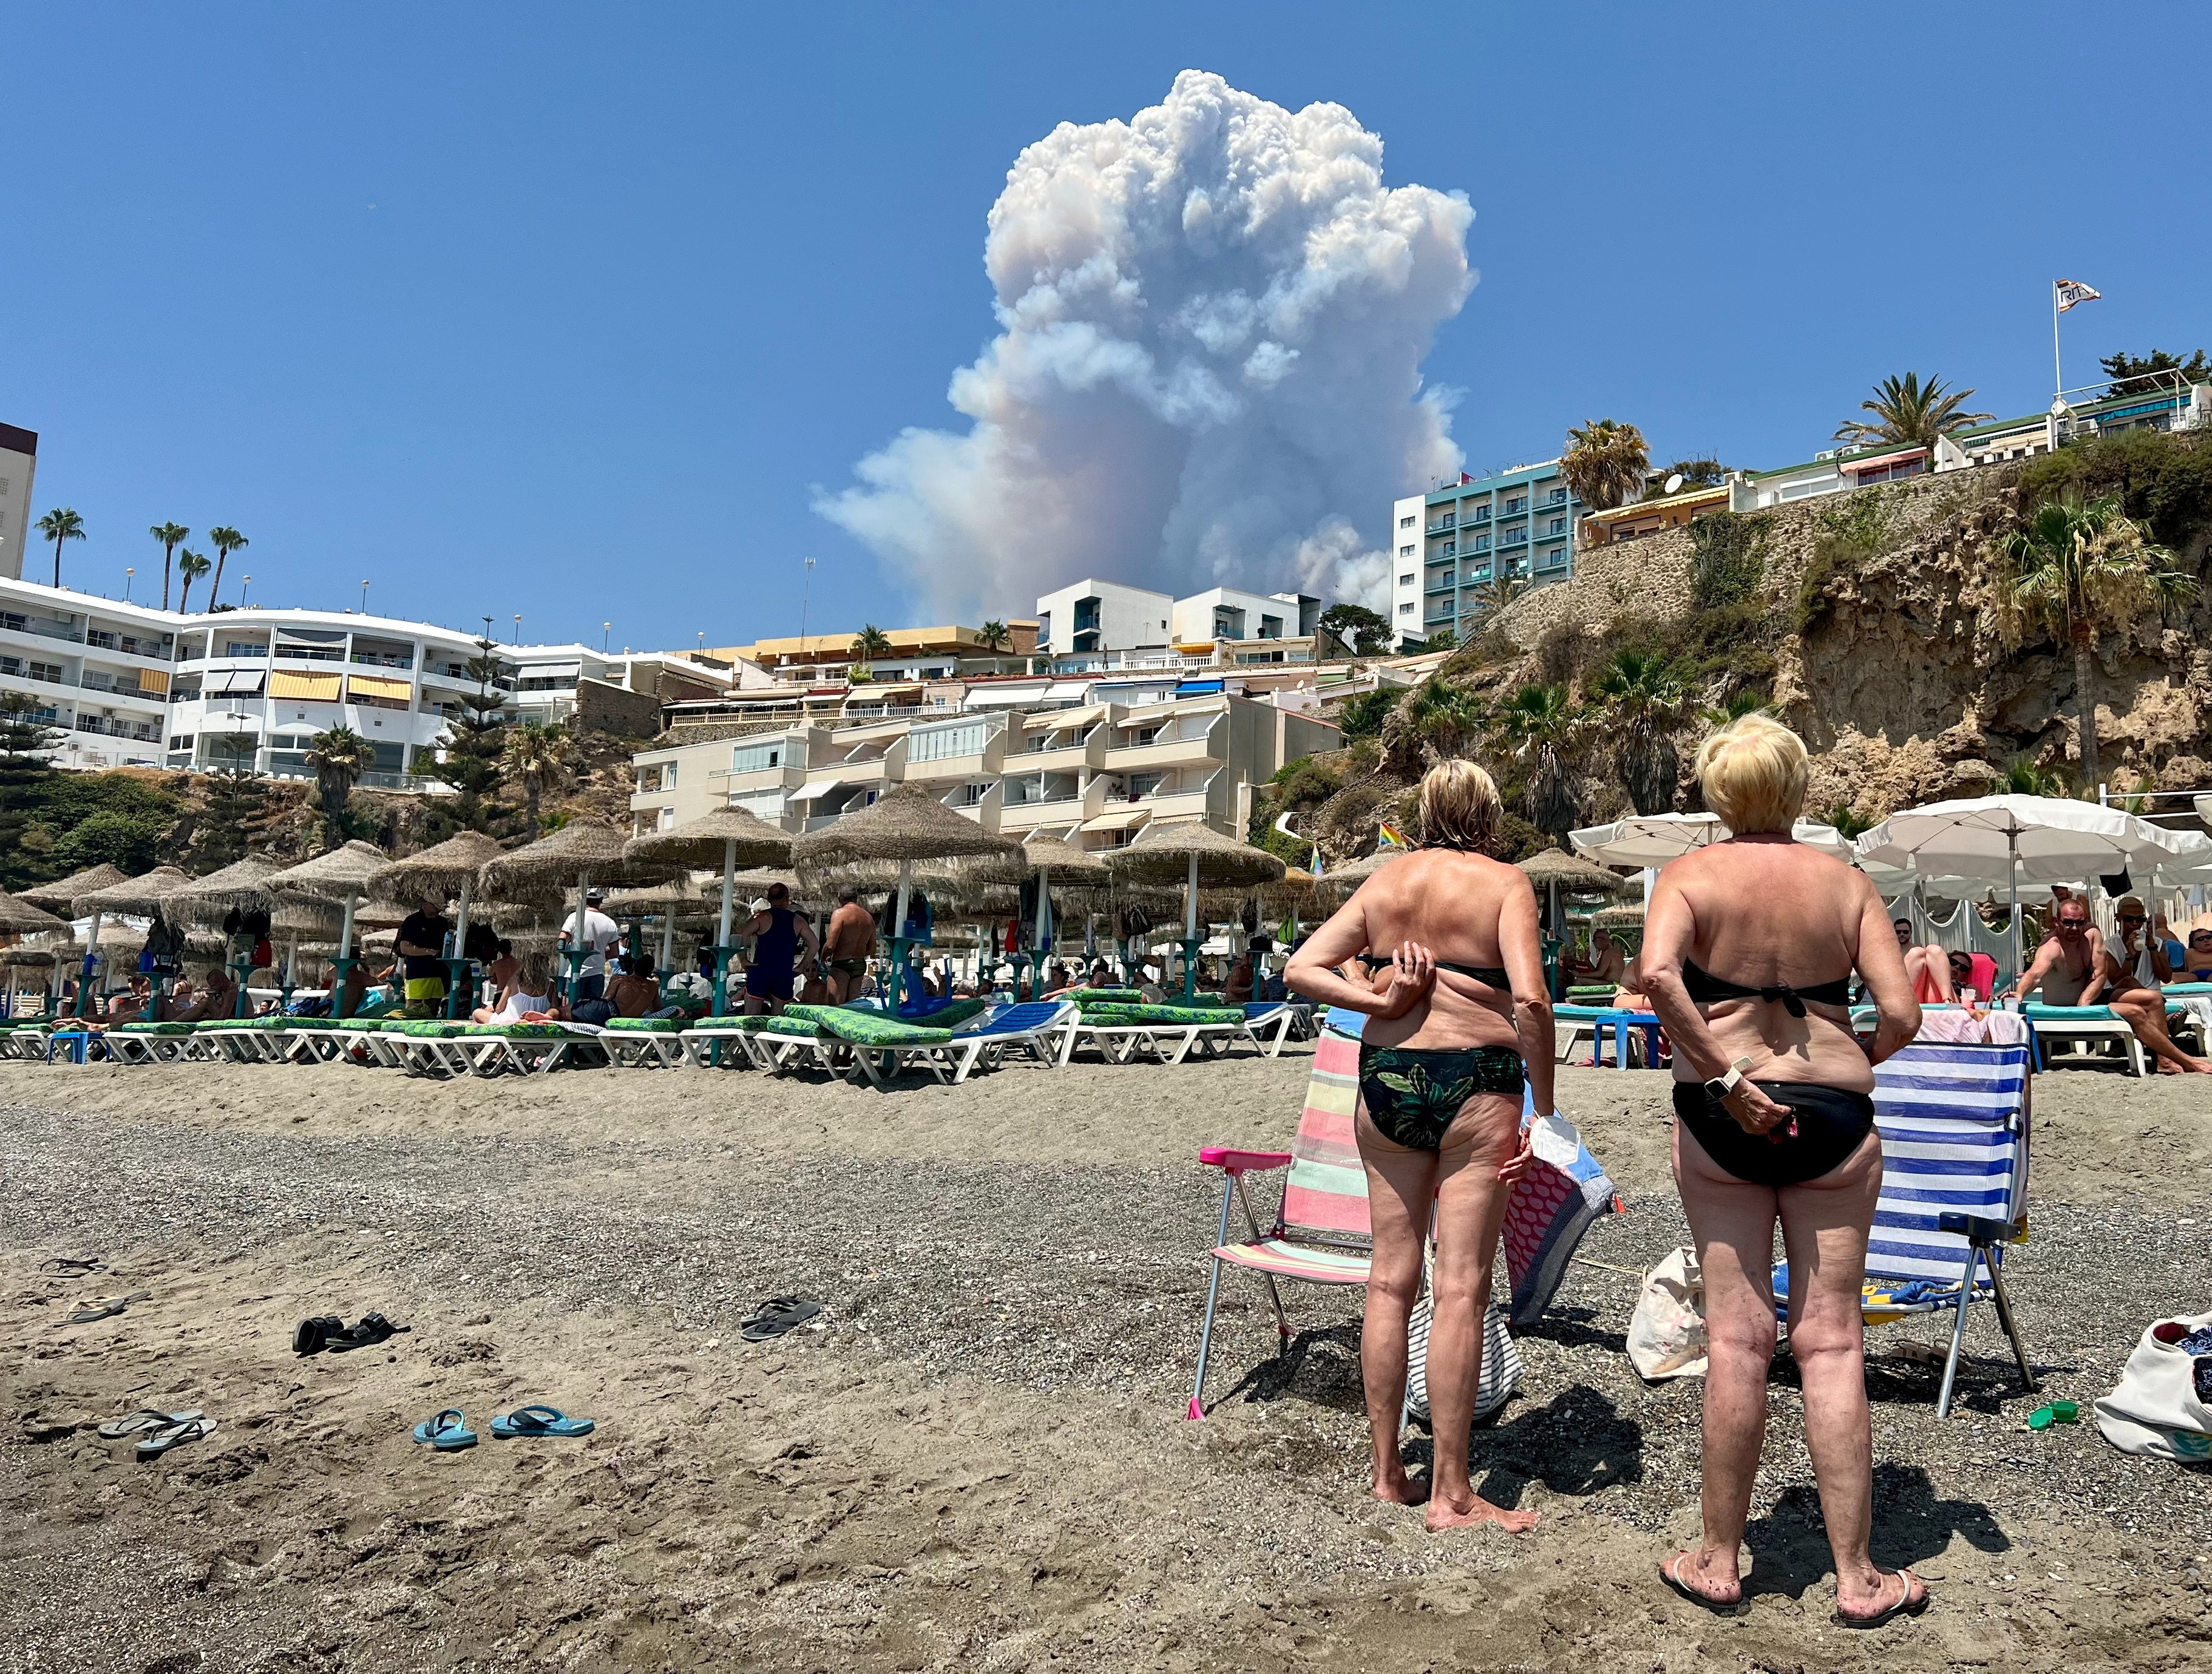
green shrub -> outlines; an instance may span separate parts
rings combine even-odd
[[[1764,574],[1767,541],[1774,520],[1771,513],[1735,513],[1719,512],[1700,514],[1690,522],[1692,600],[1696,610],[1707,610],[1747,603],[1754,597]]]
[[[1346,700],[1338,713],[1337,723],[1346,740],[1379,737],[1384,721],[1402,694],[1401,688],[1381,686],[1371,691],[1358,694]]]
[[[2021,494],[2023,510],[2030,512],[2051,500],[2071,492],[2086,500],[2108,494],[2119,498],[2125,513],[2147,524],[2154,538],[2177,551],[2212,526],[2212,450],[2196,440],[2148,428],[2093,440],[2036,458],[2021,466]]]

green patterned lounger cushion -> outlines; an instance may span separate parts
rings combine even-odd
[[[454,1027],[453,1033],[472,1036],[494,1036],[510,1039],[539,1039],[561,1038],[570,1034],[567,1026],[553,1022],[517,1022],[501,1024],[471,1024]],[[418,1031],[410,1028],[410,1033]]]
[[[185,1036],[194,1033],[196,1026],[186,1022],[137,1022],[115,1025],[110,1032],[113,1033],[169,1037]]]
[[[680,1033],[684,1026],[678,1019],[644,1017],[636,1018],[611,1017],[603,1027],[613,1031],[670,1034]]]
[[[197,1027],[204,1030],[266,1030],[283,1027],[282,1021],[271,1018],[252,1017],[206,1020]]]
[[[690,1027],[696,1030],[757,1032],[781,1020],[766,1015],[750,1016],[735,1015],[702,1018]]]
[[[1112,1027],[1143,1026],[1242,1025],[1245,1020],[1242,1010],[1222,1008],[1188,1008],[1164,1005],[1083,1007],[1081,1018],[1085,1025]]]
[[[387,1022],[382,1027],[384,1032],[418,1038],[447,1039],[458,1037],[473,1027],[447,1021],[422,1019]]]
[[[1069,990],[1051,998],[1068,1001],[1084,1007],[1107,1005],[1131,1005],[1143,1004],[1141,992],[1130,988],[1100,988],[1085,987]]]
[[[949,1043],[952,1037],[950,1029],[909,1025],[878,1014],[834,1010],[820,1021],[820,1027],[842,1041],[862,1046],[878,1047],[939,1046]]]

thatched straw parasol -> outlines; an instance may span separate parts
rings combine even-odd
[[[355,840],[272,876],[264,885],[273,898],[342,902],[343,910],[337,945],[343,949],[352,944],[355,917],[359,901],[368,893],[368,880],[389,861],[384,851],[363,841]],[[340,967],[340,988],[345,973],[350,969],[349,956],[342,951],[334,962]],[[343,1002],[332,1010],[334,1017],[344,1016]]]
[[[1133,842],[1107,855],[1107,863],[1120,876],[1140,882],[1174,882],[1180,876],[1185,890],[1185,998],[1195,992],[1200,894],[1201,888],[1243,888],[1274,883],[1285,877],[1287,868],[1278,857],[1197,822],[1147,826]]]
[[[17,897],[0,893],[0,933],[21,935],[59,933],[65,935],[70,931],[70,923]]]
[[[190,886],[193,880],[180,867],[161,866],[142,876],[80,895],[72,904],[76,916],[102,915],[157,916],[168,895]]]
[[[1017,880],[1029,870],[1016,841],[990,832],[948,806],[921,785],[899,785],[864,810],[843,816],[823,830],[800,836],[793,843],[793,860],[803,873],[838,868],[843,874],[877,863],[897,864],[897,893],[893,926],[893,1003],[896,1009],[904,973],[906,939],[903,935],[916,862],[959,863],[984,869],[994,863],[1011,870]]]
[[[17,893],[20,899],[57,913],[74,915],[76,899],[127,881],[127,875],[111,864],[104,863],[49,883],[33,886]]]
[[[1546,895],[1548,911],[1546,921],[1553,937],[1565,934],[1559,900],[1561,890],[1619,894],[1623,882],[1617,875],[1588,859],[1556,849],[1545,849],[1516,864]]]
[[[263,857],[248,856],[171,893],[164,905],[173,922],[209,924],[220,922],[230,909],[267,910],[274,904],[265,887],[266,881],[284,869],[283,863]]]
[[[716,1012],[719,1016],[728,960],[734,890],[728,887],[739,867],[785,866],[790,863],[793,844],[791,836],[744,809],[728,805],[665,831],[645,834],[629,840],[624,852],[633,858],[675,864],[688,868],[720,867],[724,884],[716,938]],[[669,955],[665,939],[663,967],[667,967]]]
[[[58,963],[59,956],[52,949],[18,946],[0,949],[0,967],[51,968]]]
[[[457,900],[455,949],[465,949],[471,908],[471,896],[479,870],[502,852],[497,840],[485,834],[465,830],[430,847],[380,869],[369,880],[373,892],[404,906],[433,910],[441,908],[448,900]]]
[[[1320,881],[1323,886],[1340,888],[1348,894],[1362,884],[1384,864],[1412,851],[1386,847],[1339,867],[1326,870]]]
[[[611,893],[604,904],[609,916],[617,920],[657,915],[661,920],[662,931],[659,967],[664,975],[674,970],[675,929],[679,913],[696,919],[703,919],[709,906],[698,885],[687,872],[659,885],[626,889]]]
[[[539,841],[501,855],[486,864],[478,876],[477,887],[484,893],[527,899],[574,878],[577,892],[571,953],[575,958],[568,985],[573,1002],[585,943],[584,925],[587,890],[595,877],[604,885],[645,884],[659,881],[684,870],[673,863],[625,857],[625,840],[611,826],[599,821],[576,817]]]

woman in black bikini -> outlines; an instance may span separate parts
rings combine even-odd
[[[1525,1076],[1540,1113],[1553,1110],[1553,1018],[1543,973],[1534,894],[1525,874],[1485,856],[1501,810],[1495,784],[1478,766],[1455,760],[1431,770],[1419,790],[1424,847],[1381,869],[1291,959],[1287,986],[1317,1002],[1369,1014],[1361,1050],[1358,1140],[1369,1184],[1374,1251],[1362,1339],[1363,1378],[1374,1448],[1374,1494],[1389,1503],[1426,1503],[1431,1530],[1486,1520],[1518,1532],[1536,1521],[1534,1512],[1502,1510],[1475,1495],[1468,1473],[1468,1444],[1492,1267],[1510,1184],[1528,1165],[1519,1129]],[[1436,1454],[1428,1491],[1409,1480],[1398,1451],[1409,1313],[1418,1293],[1432,1204],[1438,1240],[1427,1371]],[[1373,978],[1351,980],[1337,970],[1372,951]]]
[[[1777,1220],[1790,1266],[1790,1348],[1801,1369],[1805,1433],[1838,1575],[1837,1621],[1860,1628],[1926,1608],[1927,1589],[1909,1572],[1878,1572],[1870,1562],[1871,1433],[1863,1373],[1861,1300],[1868,1237],[1883,1173],[1869,1053],[1856,1042],[1846,1007],[1850,974],[1860,972],[1879,1013],[1871,1061],[1880,1062],[1914,1038],[1921,1015],[1887,910],[1865,876],[1790,840],[1805,793],[1808,763],[1802,741],[1776,722],[1753,715],[1709,737],[1697,759],[1705,800],[1736,835],[1674,861],[1661,872],[1649,906],[1640,971],[1674,1050],[1674,1171],[1703,1271],[1709,1355],[1703,1407],[1703,1542],[1664,1565],[1662,1577],[1683,1597],[1725,1614],[1741,1613],[1740,1548],[1765,1433],[1767,1375],[1778,1335],[1770,1271]]]

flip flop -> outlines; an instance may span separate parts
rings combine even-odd
[[[532,1404],[495,1416],[490,1429],[495,1438],[502,1440],[538,1436],[574,1437],[590,1434],[595,1428],[594,1420],[570,1418],[556,1409],[542,1404]]]
[[[149,1299],[152,1292],[142,1289],[123,1295],[100,1299],[82,1305],[57,1325],[66,1325],[91,1323],[123,1314],[131,1302]]]
[[[143,1409],[123,1417],[102,1422],[98,1428],[98,1434],[102,1439],[112,1440],[176,1424],[184,1424],[204,1416],[196,1410],[172,1413],[149,1409]]]
[[[775,1297],[762,1305],[742,1323],[741,1336],[746,1342],[763,1342],[779,1337],[798,1325],[822,1313],[823,1306],[816,1301],[799,1297]]]
[[[1927,1610],[1933,1594],[1923,1589],[1917,1599],[1913,1596],[1913,1584],[1918,1579],[1907,1568],[1897,1572],[1876,1571],[1881,1575],[1898,1574],[1905,1580],[1904,1596],[1897,1604],[1865,1616],[1848,1616],[1839,1608],[1831,1615],[1835,1624],[1851,1629],[1871,1629],[1880,1627],[1899,1615],[1917,1616]]]
[[[456,1408],[439,1411],[430,1419],[415,1427],[412,1434],[415,1442],[429,1444],[438,1451],[460,1451],[477,1445],[478,1438],[475,1433],[466,1428],[463,1412]]]
[[[175,1447],[205,1437],[217,1428],[216,1421],[201,1415],[175,1415],[179,1421],[155,1429],[137,1442],[135,1452],[141,1461],[157,1458]]]
[[[64,1277],[79,1277],[107,1271],[107,1265],[100,1258],[52,1258],[40,1264],[40,1271]]]
[[[1680,1565],[1692,1554],[1684,1550],[1660,1568],[1661,1577],[1671,1589],[1688,1601],[1717,1616],[1737,1618],[1749,1613],[1750,1605],[1741,1594],[1733,1600],[1720,1600],[1706,1595],[1681,1580],[1679,1574]]]
[[[323,1347],[330,1352],[341,1353],[384,1342],[395,1334],[410,1330],[410,1326],[395,1325],[380,1312],[371,1312],[350,1328],[343,1327],[325,1337]]]

